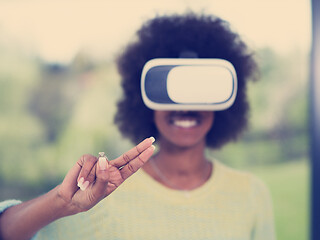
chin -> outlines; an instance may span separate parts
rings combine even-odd
[[[173,148],[177,148],[186,149],[194,148],[196,147],[203,146],[205,147],[206,142],[204,138],[199,139],[189,138],[189,139],[185,137],[183,138],[173,137],[175,138],[167,138],[163,137],[162,136],[161,141],[164,145],[169,146]]]

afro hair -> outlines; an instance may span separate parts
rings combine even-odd
[[[136,144],[145,138],[151,136],[158,137],[158,132],[154,122],[153,111],[145,106],[142,99],[140,87],[140,79],[142,70],[145,63],[151,59],[156,58],[179,58],[183,52],[187,51],[196,53],[198,58],[218,58],[227,60],[233,64],[237,72],[238,84],[238,92],[234,103],[229,109],[215,112],[215,118],[214,123],[206,137],[206,141],[207,147],[213,148],[219,148],[228,142],[236,140],[247,127],[248,123],[248,119],[249,105],[247,100],[246,89],[248,80],[255,79],[255,74],[257,69],[257,65],[252,54],[245,43],[240,39],[239,35],[232,31],[228,23],[220,18],[209,15],[197,15],[193,13],[189,13],[182,15],[159,16],[146,22],[137,33],[135,40],[128,45],[118,57],[117,62],[118,70],[121,76],[121,82],[123,90],[123,97],[118,103],[117,112],[115,116],[115,122],[123,136],[127,137]]]

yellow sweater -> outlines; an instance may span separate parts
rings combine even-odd
[[[206,239],[229,240],[275,240],[272,207],[269,192],[261,181],[250,174],[231,169],[214,160],[214,171],[211,178],[201,187],[189,192],[183,192],[170,189],[155,181],[142,170],[138,171],[117,190],[88,212],[69,217],[56,221],[39,232],[36,239],[73,239],[78,240],[83,239],[87,240],[94,239],[118,239],[143,240],[154,239],[171,240]]]

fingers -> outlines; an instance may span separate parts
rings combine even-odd
[[[127,164],[120,170],[123,180],[127,179],[129,177],[144,165],[149,158],[151,157],[154,152],[155,148],[152,144],[150,147],[149,147],[139,155],[137,156]]]
[[[78,191],[79,188],[77,186],[77,177],[78,177],[81,170],[81,167],[77,162],[69,171],[65,177],[60,187],[60,194],[62,194],[64,195],[66,199],[71,199],[75,192]]]
[[[78,164],[81,168],[80,172],[78,176],[77,185],[83,191],[87,189],[91,182],[95,182],[92,189],[98,195],[102,194],[108,186],[108,181],[110,177],[109,168],[109,164],[115,167],[120,169],[122,166],[121,173],[123,180],[124,180],[130,176],[135,172],[151,157],[153,153],[155,148],[151,144],[156,140],[152,137],[146,139],[140,143],[135,147],[123,154],[119,157],[109,162],[105,157],[99,157],[98,161],[97,163],[97,158],[91,155],[84,155],[78,162]]]
[[[71,199],[74,194],[79,190],[78,186],[79,187],[83,190],[84,190],[88,187],[89,183],[94,181],[94,173],[92,172],[95,168],[94,167],[94,163],[96,162],[96,158],[94,156],[88,155],[83,155],[77,162],[69,171],[65,177],[60,187],[60,193],[63,194],[66,199]]]
[[[77,163],[81,168],[80,172],[78,176],[77,182],[78,182],[77,186],[81,188],[80,189],[84,191],[89,185],[91,183],[95,180],[95,175],[97,158],[95,156],[89,155],[83,155],[79,160]]]
[[[130,150],[123,154],[119,157],[111,161],[109,163],[118,168],[121,167],[125,165],[134,159],[141,153],[150,147],[155,140],[154,137],[151,137],[146,139]]]

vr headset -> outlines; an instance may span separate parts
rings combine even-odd
[[[235,69],[231,63],[222,59],[174,58],[149,60],[144,66],[141,77],[141,90],[143,101],[148,108],[155,110],[191,110],[200,111],[204,110],[213,111],[224,110],[230,107],[233,103],[235,99],[237,91],[237,78]]]

